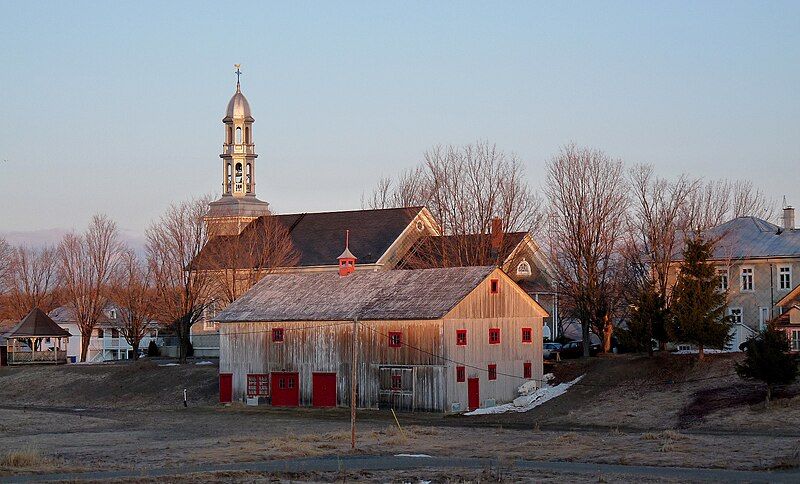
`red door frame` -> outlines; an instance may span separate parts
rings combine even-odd
[[[231,403],[232,399],[232,373],[219,373],[219,399],[220,403]]]
[[[312,405],[315,407],[335,407],[337,403],[337,373],[315,372],[312,375]]]
[[[273,406],[285,406],[290,407],[299,406],[299,374],[296,372],[272,372],[270,378],[270,385],[272,398],[271,402]]]
[[[469,377],[468,380],[468,402],[469,410],[474,410],[480,407],[480,397],[479,382],[479,378],[475,377]]]

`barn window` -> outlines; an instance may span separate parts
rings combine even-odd
[[[467,344],[467,330],[465,329],[458,329],[460,330],[456,330],[456,344],[460,346],[466,346]]]
[[[532,343],[532,328],[522,328],[522,342],[525,343]]]
[[[523,367],[524,378],[529,379],[533,378],[532,377],[532,366],[531,362],[524,362]]]
[[[489,344],[500,344],[500,328],[490,328],[489,331]]]
[[[284,340],[284,329],[282,328],[273,328],[272,331],[272,341],[275,342],[283,342]]]
[[[456,369],[456,374],[457,382],[465,382],[466,380],[466,376],[465,367],[463,366],[457,366]]]
[[[499,280],[497,279],[491,279],[490,282],[490,294],[498,294],[499,292]]]
[[[391,382],[393,391],[394,390],[401,390],[402,388],[402,375],[398,374],[394,375],[392,375],[392,382]]]
[[[497,365],[495,364],[489,364],[488,367],[488,379],[491,380],[496,380],[497,378]]]
[[[287,387],[290,389],[294,388],[295,384],[295,381],[293,377],[288,377],[287,380]]]
[[[285,389],[286,387],[286,383],[284,378],[282,376],[280,379],[279,377],[278,387],[281,389]]]
[[[249,397],[264,396],[269,396],[269,374],[247,374],[247,394]]]
[[[400,347],[402,344],[402,333],[400,332],[389,332],[389,347]]]

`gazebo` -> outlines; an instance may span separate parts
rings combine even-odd
[[[46,314],[38,308],[34,308],[27,316],[3,336],[5,340],[8,365],[25,364],[62,364],[67,362],[66,353],[66,345],[71,334],[56,323]]]

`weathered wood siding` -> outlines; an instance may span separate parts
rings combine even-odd
[[[497,270],[471,293],[444,318],[443,335],[445,354],[452,362],[448,363],[445,372],[447,403],[448,411],[453,403],[460,403],[463,410],[468,406],[467,382],[456,382],[456,366],[464,363],[467,378],[479,377],[480,399],[482,406],[487,399],[493,399],[498,403],[507,403],[518,396],[517,389],[524,381],[524,362],[531,362],[532,379],[542,382],[543,370],[542,311],[508,276]],[[456,346],[456,331],[460,329],[467,329],[467,346]],[[489,328],[500,328],[500,344],[489,344]],[[532,328],[532,343],[522,343],[522,328]],[[488,380],[488,364],[496,364],[498,376],[496,380]],[[490,294],[489,281],[494,278],[499,280],[499,294]]]
[[[233,400],[244,400],[247,390],[247,374],[268,373],[275,371],[299,372],[300,405],[312,405],[312,372],[337,372],[337,402],[341,405],[349,405],[353,325],[351,321],[334,322],[248,323],[222,323],[220,331],[220,373],[233,373]],[[424,320],[420,321],[365,321],[358,324],[358,407],[377,408],[379,400],[379,368],[383,366],[410,366],[414,368],[415,410],[444,410],[443,382],[437,379],[443,374],[443,361],[434,355],[441,355],[443,351],[441,339],[441,320]],[[398,348],[388,347],[388,335],[389,331],[401,331],[404,345]],[[284,342],[272,342],[272,328],[285,328]]]

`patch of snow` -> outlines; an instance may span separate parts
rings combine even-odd
[[[87,409],[81,408],[74,408],[73,411],[78,412],[82,412],[86,410]]]
[[[161,367],[165,367],[178,366],[180,365],[177,363],[168,363],[164,364],[160,364],[157,366]]]
[[[404,454],[396,454],[393,456],[398,457],[405,457],[424,458],[432,458],[432,456],[425,454],[408,454],[402,453]]]
[[[504,404],[485,408],[481,408],[463,414],[469,416],[478,415],[499,414],[509,412],[526,412],[546,402],[563,394],[572,386],[580,381],[585,375],[581,375],[572,381],[553,386],[545,386],[528,395],[523,395],[517,398],[511,403]]]
[[[721,350],[719,349],[704,349],[704,354],[717,354],[726,353],[739,352],[732,349]],[[672,353],[678,355],[698,354],[700,350],[696,349],[690,349],[686,350],[679,350]]]
[[[196,362],[195,365],[213,365],[214,363],[210,361],[199,361],[201,362]]]

